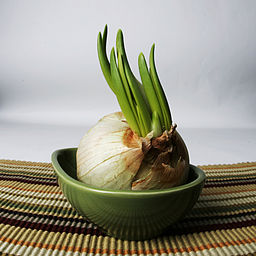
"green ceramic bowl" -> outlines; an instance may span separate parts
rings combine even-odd
[[[109,235],[122,239],[133,240],[141,240],[153,238],[159,235],[165,230],[180,219],[191,210],[198,198],[204,185],[205,175],[202,170],[190,164],[189,178],[187,184],[173,188],[160,190],[138,191],[124,191],[100,189],[85,184],[77,180],[76,173],[76,148],[69,148],[55,151],[52,155],[52,163],[58,178],[58,182],[62,191],[75,210],[87,219],[96,224]]]

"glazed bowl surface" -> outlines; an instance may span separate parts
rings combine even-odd
[[[52,164],[58,179],[58,183],[63,193],[74,209],[80,214],[90,221],[96,224],[98,227],[109,235],[122,239],[133,240],[143,240],[153,238],[161,234],[173,224],[186,215],[192,208],[198,199],[203,187],[205,180],[205,175],[203,171],[196,166],[190,165],[189,176],[187,183],[178,187],[160,190],[135,191],[127,190],[110,190],[102,189],[90,186],[83,183],[78,180],[76,174],[76,154],[77,148],[59,149],[52,153]]]

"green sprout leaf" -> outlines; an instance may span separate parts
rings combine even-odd
[[[110,67],[112,79],[116,93],[117,98],[120,106],[125,117],[131,129],[133,130],[140,135],[140,130],[135,117],[134,115],[124,88],[117,66],[116,61],[114,48],[113,47],[111,52],[110,59]]]
[[[167,99],[164,92],[159,79],[157,73],[155,65],[154,54],[155,44],[153,44],[150,53],[150,73],[158,100],[159,104],[160,104],[163,115],[164,115],[165,127],[166,130],[169,130],[171,127],[172,122],[171,115]]]
[[[152,46],[149,61],[150,68],[149,70],[144,56],[141,52],[139,56],[138,63],[140,75],[142,81],[142,85],[134,75],[130,67],[125,50],[122,30],[119,29],[117,33],[116,42],[116,53],[114,48],[112,48],[109,61],[106,53],[107,33],[107,24],[104,29],[103,36],[99,32],[97,42],[97,48],[100,65],[105,79],[116,96],[121,109],[131,129],[140,136],[144,137],[153,130],[153,137],[160,136],[164,130],[169,130],[171,126],[172,122],[169,106],[159,79],[156,70],[154,58],[154,45]],[[118,64],[116,60],[116,55],[117,54]]]

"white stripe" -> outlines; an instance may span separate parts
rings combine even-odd
[[[225,255],[225,253],[230,255],[231,251],[233,256],[234,255],[243,255],[256,252],[256,245],[255,243],[237,245],[234,245],[221,247],[206,249],[199,251],[196,252],[196,255]],[[44,248],[35,248],[31,246],[28,247],[23,245],[12,245],[14,246],[9,246],[9,249],[0,250],[4,253],[8,253],[10,254],[16,251],[18,255],[22,255],[26,256],[30,255],[32,256],[47,255],[71,255],[67,252],[63,250],[60,251],[56,249],[53,250],[51,249],[48,250]],[[194,255],[194,252],[193,254],[189,253],[182,253],[178,252],[174,254],[175,256],[182,255]],[[79,251],[76,255],[82,255]],[[107,254],[103,254],[103,256],[108,256]],[[169,255],[173,255],[171,252]],[[8,245],[9,244],[5,242],[5,244],[7,244]],[[149,256],[149,254],[145,255]],[[160,255],[164,256],[164,254]],[[86,255],[86,253],[83,254]]]
[[[22,203],[25,203],[38,205],[51,206],[59,204],[60,202],[64,202],[66,204],[67,208],[70,208],[70,203],[66,200],[56,201],[58,200],[46,199],[37,199],[20,196],[16,196],[15,199],[13,195],[3,195],[2,198],[3,199],[9,200]],[[65,199],[63,195],[59,195],[61,196]]]
[[[10,244],[8,242],[4,242],[0,241],[0,252],[4,252],[6,247]]]
[[[63,198],[63,194],[52,193],[46,192],[39,192],[33,191],[17,190],[16,188],[4,187],[0,187],[0,192],[6,192],[10,193],[14,196],[21,196],[20,194],[21,192],[23,196],[34,196],[50,198],[54,198],[56,199]]]
[[[40,169],[44,169],[53,170],[53,169],[50,165],[50,167],[47,166],[33,165],[34,164],[30,165],[15,164],[9,163],[1,163],[0,161],[0,166],[7,167],[11,167],[9,166],[16,168],[14,167],[19,167],[20,169],[22,168],[26,168],[30,169],[28,168]],[[44,163],[47,164],[49,163]]]
[[[213,169],[207,169],[207,168],[205,169],[201,167],[205,173],[209,173],[214,172],[214,173],[219,172],[227,173],[228,172],[232,172],[241,171],[246,170],[244,171],[250,170],[254,170],[256,169],[255,164],[254,166],[242,167],[237,167],[233,168],[235,167],[226,168],[224,169],[220,167],[222,166],[217,167]]]
[[[35,169],[25,168],[27,169],[21,168],[14,168],[7,166],[9,167],[1,167],[1,164],[0,167],[3,171],[15,172],[22,173],[26,173],[27,170],[32,175],[33,174],[37,174],[48,175],[52,175],[54,174],[54,170],[52,169],[46,169],[48,170],[40,169]]]
[[[250,171],[244,170],[245,171],[229,172],[216,172],[212,173],[212,172],[207,173],[207,177],[215,177],[216,175],[216,179],[218,177],[222,178],[220,177],[224,176],[234,176],[239,175],[244,176],[252,174],[256,174],[256,169],[254,169]]]

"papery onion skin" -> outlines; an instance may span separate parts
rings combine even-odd
[[[80,143],[77,152],[77,176],[79,180],[87,184],[101,188],[121,190],[131,189],[131,184],[143,160],[145,155],[150,148],[150,138],[144,138],[140,137],[131,130],[124,117],[121,111],[111,114],[104,117],[93,127],[85,134]]]
[[[171,130],[169,132],[165,131],[160,137],[152,139],[152,146],[150,150],[145,157],[132,185],[132,190],[164,189],[178,186],[183,184],[187,181],[189,170],[189,156],[188,151],[184,142],[180,134],[176,131],[176,127],[172,126]]]
[[[189,158],[187,149],[181,137],[173,126],[169,132],[165,131],[162,135],[156,138],[152,138],[153,134],[151,133],[144,138],[139,136],[134,132],[130,128],[121,112],[117,112],[104,117],[84,135],[79,145],[77,153],[77,176],[79,180],[89,185],[95,186],[100,188],[120,190],[137,190],[162,189],[177,186],[186,182],[189,168]]]

